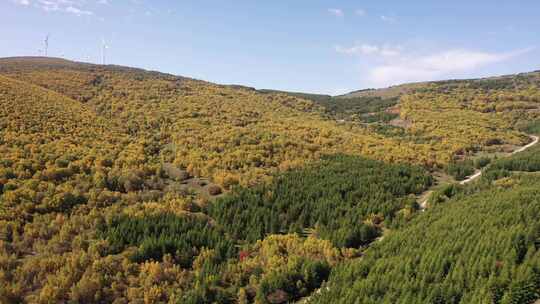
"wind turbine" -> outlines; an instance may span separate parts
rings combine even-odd
[[[105,65],[106,63],[106,50],[110,48],[109,47],[106,43],[105,39],[103,37],[102,42],[102,64]]]
[[[45,48],[44,49],[45,55],[46,58],[48,55],[49,40],[50,34],[47,34],[44,42],[45,46],[44,44]]]

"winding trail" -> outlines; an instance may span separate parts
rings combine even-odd
[[[427,190],[427,191],[423,193],[419,199],[420,203],[419,202],[419,207],[421,211],[425,211],[426,208],[427,210],[427,203],[430,197],[433,192],[433,190]]]
[[[434,190],[428,190],[421,195],[419,200],[420,211],[424,211],[428,208],[427,203],[430,197]],[[515,150],[509,156],[522,152],[536,145],[539,141],[539,137],[534,135],[528,135],[533,140],[530,143]],[[464,180],[459,182],[460,185],[464,185],[469,183],[481,177],[483,172],[482,170],[476,170],[474,174],[468,177]]]
[[[482,170],[480,170],[476,169],[474,174],[470,176],[466,179],[462,181],[459,182],[460,185],[464,185],[473,181],[480,177],[482,174]]]
[[[513,154],[511,155],[522,152],[535,145],[539,142],[539,136],[529,135],[533,140],[532,142],[518,149],[511,153]]]

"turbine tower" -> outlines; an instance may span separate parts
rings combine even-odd
[[[45,48],[44,49],[45,57],[49,56],[48,55],[49,40],[50,34],[47,34],[44,42],[45,46],[44,44]]]
[[[102,42],[102,64],[105,65],[106,63],[106,51],[109,47],[106,43],[105,39],[103,37]]]

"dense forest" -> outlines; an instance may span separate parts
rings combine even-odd
[[[282,232],[301,233],[306,229],[314,229],[313,233],[324,239],[328,239],[337,247],[357,248],[373,241],[379,234],[378,228],[384,221],[391,223],[400,210],[405,210],[407,214],[414,213],[417,208],[408,195],[420,193],[433,183],[430,176],[422,169],[405,165],[386,165],[381,162],[343,155],[328,157],[317,164],[303,169],[290,171],[277,177],[269,184],[250,188],[234,189],[231,194],[210,205],[209,215],[225,225],[232,237],[253,241],[263,238],[268,234],[274,234]]]
[[[540,72],[493,79],[428,83],[382,90],[371,90],[340,97],[250,89],[246,87],[218,85],[184,77],[117,66],[101,66],[48,58],[0,58],[0,277],[0,303],[8,303],[360,303],[530,303],[539,298],[540,261],[538,257],[539,168],[538,145],[510,157],[511,152],[531,141],[528,134],[538,134],[540,111]],[[480,169],[483,177],[465,187],[455,183]],[[431,193],[427,205],[420,199]]]
[[[538,298],[540,287],[540,246],[539,205],[538,176],[530,177],[523,176],[511,180],[512,186],[495,186],[475,193],[469,197],[450,200],[420,215],[402,230],[393,232],[382,241],[369,249],[363,258],[344,263],[333,271],[326,288],[312,303],[358,303],[359,298],[363,303],[531,303]]]
[[[415,218],[400,230],[395,231],[367,250],[363,258],[346,262],[333,269],[331,276],[322,293],[313,296],[313,303],[363,303],[531,303],[540,298],[540,202],[539,147],[535,147],[507,158],[495,160],[487,169],[481,180],[468,186],[450,185],[434,193],[433,208]]]

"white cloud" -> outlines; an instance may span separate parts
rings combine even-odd
[[[404,53],[403,47],[388,46],[390,45],[381,46],[366,44],[360,44],[348,48],[337,46],[335,49],[338,53],[358,56],[367,67],[367,71],[363,72],[365,76],[364,79],[370,86],[382,87],[410,82],[437,80],[452,77],[494,64],[506,61],[526,53],[532,50],[532,48],[517,50],[509,52],[492,52],[478,51],[463,49],[454,49],[438,52],[426,54]]]
[[[29,0],[12,0],[14,3],[25,6],[29,6],[30,4]]]
[[[401,47],[388,46],[390,45],[381,46],[366,44],[356,45],[349,47],[336,46],[335,50],[339,53],[350,55],[370,55],[388,57],[399,56],[401,51]]]
[[[390,23],[392,24],[397,22],[396,18],[391,16],[383,15],[381,15],[380,18],[383,22]]]
[[[447,51],[437,54],[431,55],[421,59],[420,62],[422,66],[429,67],[435,70],[448,71],[456,71],[477,68],[477,67],[492,63],[500,62],[515,56],[517,52],[503,53],[492,53],[462,50],[456,50]]]
[[[415,57],[407,56],[401,57],[395,61],[391,61],[373,68],[368,72],[368,79],[374,86],[387,86],[401,83],[434,80],[445,78],[457,74],[475,70],[484,67],[509,60],[532,50],[533,49],[527,49],[501,53],[474,51],[462,49],[456,49],[438,53]]]
[[[15,3],[22,6],[30,7],[30,6],[41,9],[47,12],[61,12],[73,14],[78,16],[87,15],[93,15],[93,11],[81,8],[91,2],[102,4],[108,4],[108,0],[95,0],[91,1],[83,0],[11,0]]]
[[[344,17],[344,13],[343,10],[335,8],[332,8],[328,9],[328,12],[336,17]]]
[[[361,16],[362,17],[367,15],[367,12],[363,9],[357,9],[355,12],[355,13],[357,16]]]
[[[70,6],[65,9],[66,12],[75,14],[79,16],[84,15],[93,15],[93,12],[79,9],[72,6]]]

